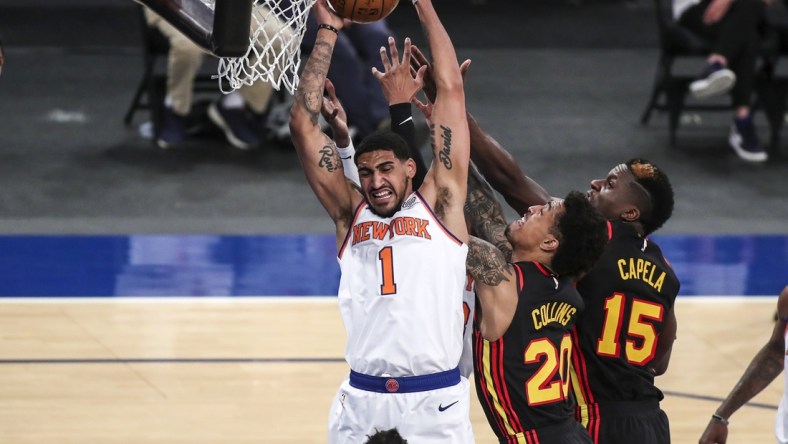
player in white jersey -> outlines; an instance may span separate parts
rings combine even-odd
[[[301,76],[291,112],[290,126],[294,144],[311,187],[335,223],[338,255],[342,273],[340,284],[340,308],[348,335],[346,356],[352,372],[335,397],[329,420],[329,443],[363,442],[377,430],[396,428],[407,441],[417,443],[473,443],[469,414],[469,383],[457,369],[462,345],[462,290],[464,285],[467,230],[463,214],[469,156],[469,139],[462,79],[452,43],[437,16],[431,0],[418,0],[414,4],[434,59],[432,74],[438,90],[431,117],[431,136],[435,159],[419,191],[411,188],[416,168],[403,139],[388,131],[370,135],[356,148],[355,162],[358,167],[360,187],[355,187],[343,177],[342,163],[335,145],[318,124],[324,85],[334,44],[344,22],[327,7],[325,0],[318,0],[313,10],[320,26],[315,44]],[[393,52],[391,59],[382,51],[386,74],[393,66],[410,65],[410,41],[406,38],[402,62]],[[409,80],[420,88],[424,72],[422,68]]]
[[[772,334],[767,342],[754,357],[738,382],[712,416],[704,432],[699,441],[700,444],[723,444],[727,442],[728,428],[731,415],[771,383],[784,369],[788,369],[788,302],[788,285],[779,294],[777,305],[777,318]],[[788,444],[788,379],[784,383],[784,392],[777,412],[775,425],[776,443],[781,444]]]
[[[463,325],[463,346],[459,366],[462,376],[469,378],[473,371],[473,358],[472,341],[473,319],[475,307],[475,297],[476,299],[475,284],[473,279],[469,273],[466,277],[466,284],[463,290],[463,299],[462,304],[464,324]]]

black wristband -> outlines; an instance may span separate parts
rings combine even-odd
[[[729,420],[725,418],[720,415],[716,414],[713,414],[711,415],[713,419],[721,423],[726,426],[730,425],[729,424]]]
[[[394,104],[389,106],[389,111],[392,125],[400,125],[412,117],[411,104],[408,102],[404,102],[402,103]]]
[[[331,25],[329,24],[323,23],[318,26],[318,29],[327,29],[335,33],[336,34],[338,34],[339,30]]]

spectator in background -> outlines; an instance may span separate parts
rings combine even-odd
[[[673,0],[673,8],[674,16],[680,25],[711,41],[711,52],[707,59],[707,64],[701,76],[690,85],[690,92],[697,98],[704,98],[716,96],[732,91],[732,99],[735,110],[735,114],[729,138],[729,144],[741,159],[751,162],[762,162],[768,159],[767,152],[759,140],[754,125],[751,110],[751,104],[757,59],[759,54],[761,37],[760,30],[765,21],[765,0]]]
[[[378,129],[387,128],[389,124],[389,105],[371,71],[371,67],[376,67],[379,71],[383,71],[379,48],[388,47],[388,37],[393,35],[385,19],[371,23],[359,24],[345,20],[343,30],[340,34],[333,52],[333,61],[329,69],[328,76],[335,88],[337,96],[344,106],[353,139],[359,140]],[[310,12],[304,37],[301,45],[304,52],[311,52],[316,40],[318,25],[314,13]]]
[[[168,56],[167,77],[167,91],[161,120],[159,133],[155,135],[157,145],[164,149],[179,145],[186,139],[186,119],[192,109],[194,80],[204,60],[205,51],[189,39],[169,23],[145,6],[145,17],[148,25],[157,29],[168,39],[170,48]],[[273,85],[258,80],[252,86],[244,85],[238,90],[223,96],[208,108],[208,118],[224,132],[228,141],[237,148],[246,150],[259,146],[265,137],[266,123],[269,102],[273,92]],[[273,20],[262,35],[265,39],[265,34],[272,35],[286,24]],[[255,8],[265,8],[261,4]]]

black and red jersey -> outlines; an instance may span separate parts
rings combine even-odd
[[[603,254],[592,269],[576,285],[587,307],[578,320],[573,337],[575,345],[573,391],[577,399],[581,421],[585,426],[589,419],[588,405],[616,402],[646,401],[659,402],[664,396],[654,384],[654,377],[649,365],[655,354],[666,315],[673,306],[681,284],[657,244],[640,235],[629,223],[613,222],[611,226],[611,238]]]
[[[481,313],[481,304],[477,303],[477,318],[474,323],[474,372],[478,396],[489,423],[501,442],[526,443],[538,442],[538,428],[564,422],[574,417],[573,405],[570,399],[569,373],[572,351],[571,331],[584,304],[571,279],[554,276],[537,262],[515,262],[519,296],[513,321],[502,337],[495,341],[486,341],[478,329],[478,317]]]

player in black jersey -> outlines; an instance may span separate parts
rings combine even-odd
[[[658,405],[664,394],[654,385],[654,377],[666,371],[676,331],[676,322],[673,306],[681,284],[657,245],[646,237],[670,218],[673,206],[673,191],[666,177],[656,166],[642,159],[635,159],[614,168],[605,179],[592,181],[592,188],[588,193],[589,200],[611,219],[610,241],[602,257],[577,285],[586,302],[587,310],[578,322],[573,338],[579,349],[573,360],[573,388],[578,404],[578,418],[589,431],[595,443],[622,443],[663,444],[670,443],[668,418]]]
[[[653,164],[643,159],[633,159],[612,169],[606,178],[592,181],[592,189],[586,194],[589,200],[609,221],[609,242],[603,255],[597,263],[577,284],[587,309],[579,318],[573,339],[575,343],[572,389],[576,397],[578,420],[587,428],[595,444],[670,444],[668,417],[658,406],[663,394],[654,384],[654,377],[666,372],[676,331],[676,321],[672,305],[679,290],[679,282],[658,246],[646,238],[670,217],[673,207],[673,190],[665,174]],[[522,172],[511,156],[468,115],[472,144],[472,158],[489,181],[516,211],[523,212],[531,205],[544,203],[547,192]]]
[[[572,388],[576,395],[578,419],[588,430],[596,444],[666,444],[670,442],[668,418],[658,406],[663,394],[654,384],[654,377],[666,371],[677,328],[673,305],[680,283],[657,245],[646,237],[665,223],[673,211],[673,190],[665,173],[646,159],[633,159],[613,168],[604,179],[593,180],[587,198],[609,222],[609,242],[602,259],[577,284],[587,306],[583,316],[579,317],[575,336],[576,352],[575,375]],[[529,206],[548,203],[550,196],[540,185],[524,174],[510,154],[503,149],[493,137],[483,131],[473,116],[468,113],[472,160],[487,180],[520,215],[526,212]],[[500,223],[487,213],[488,220],[475,223],[487,230],[493,240]],[[414,69],[426,63],[424,56],[415,48]]]
[[[571,331],[584,305],[581,297],[574,287],[573,277],[587,270],[601,254],[607,239],[607,223],[579,192],[572,192],[563,200],[553,200],[545,205],[534,206],[521,218],[509,224],[505,235],[512,248],[511,260],[496,246],[474,237],[469,241],[468,269],[475,280],[478,299],[474,324],[474,371],[477,393],[490,425],[501,443],[544,443],[563,444],[590,443],[590,437],[574,418],[569,389],[569,369],[572,352]]]
[[[676,333],[676,322],[673,306],[679,287],[679,282],[657,245],[645,238],[668,220],[673,210],[673,189],[665,173],[646,159],[634,159],[613,168],[604,179],[593,180],[587,195],[590,202],[610,221],[608,246],[602,259],[577,285],[587,305],[586,313],[579,318],[574,340],[582,349],[576,355],[576,372],[573,383],[578,403],[578,418],[593,437],[595,444],[666,444],[670,442],[668,418],[658,405],[663,396],[654,383],[654,377],[666,371]],[[519,214],[525,214],[530,206],[544,204],[550,200],[549,192],[525,175],[509,153],[492,137],[483,130],[471,114],[467,113],[471,142],[471,159],[489,182]],[[500,247],[501,220],[483,204],[475,208],[470,187],[466,206],[466,220],[470,209],[479,220],[469,226],[486,232],[485,238],[492,240]],[[412,64],[414,70],[429,64],[423,54],[414,46]]]

